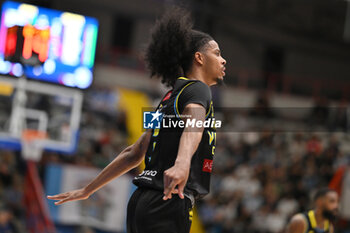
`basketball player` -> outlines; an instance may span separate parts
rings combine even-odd
[[[132,145],[123,150],[103,171],[84,188],[48,197],[49,199],[58,200],[57,205],[69,201],[86,199],[108,182],[117,177],[136,167],[144,160],[146,164],[145,170],[141,174],[134,178],[133,183],[139,187],[129,200],[127,212],[127,233],[189,233],[191,224],[191,212],[195,200],[201,198],[209,192],[210,176],[216,140],[215,127],[208,127],[164,128],[148,130]],[[146,51],[146,62],[153,76],[160,77],[162,82],[172,88],[163,98],[156,109],[160,113],[174,117],[170,120],[175,122],[196,120],[197,121],[213,120],[214,116],[211,92],[209,87],[223,80],[226,61],[222,56],[217,42],[208,34],[192,29],[193,25],[189,14],[183,9],[176,8],[168,12],[153,28],[151,41]]]
[[[293,216],[287,228],[287,233],[334,233],[334,229],[331,222],[335,219],[338,213],[338,194],[334,190],[327,188],[322,188],[316,192],[314,199],[315,208],[304,213],[300,213]]]

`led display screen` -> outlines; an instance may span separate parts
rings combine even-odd
[[[23,75],[29,79],[33,79],[83,89],[87,88],[91,85],[93,78],[93,70],[98,29],[98,21],[94,18],[76,14],[49,9],[27,4],[8,1],[3,4],[2,11],[0,33],[0,74],[4,74],[19,77]]]

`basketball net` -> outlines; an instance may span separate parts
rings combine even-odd
[[[47,138],[47,133],[42,131],[27,129],[22,132],[21,142],[22,148],[22,155],[25,160],[36,161],[36,162],[40,160],[42,156],[43,146],[43,140]]]

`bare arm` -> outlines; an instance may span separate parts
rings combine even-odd
[[[180,198],[184,199],[183,191],[188,179],[190,169],[191,161],[193,155],[197,149],[202,137],[204,127],[199,128],[193,127],[186,127],[181,135],[177,157],[174,166],[170,168],[164,172],[164,195],[163,199],[166,200],[171,198],[172,193],[179,193]],[[204,123],[205,117],[205,109],[202,105],[198,104],[187,104],[182,114],[182,115],[186,115],[191,116],[183,120],[189,119],[193,119],[200,120]],[[176,190],[176,185],[178,187]]]
[[[88,197],[109,182],[114,179],[122,175],[133,168],[139,165],[142,161],[146,152],[149,143],[150,141],[151,133],[150,129],[142,134],[140,138],[132,145],[123,150],[113,161],[102,170],[98,176],[91,181],[88,185],[81,189],[76,190],[67,192],[52,196],[47,196],[48,199],[59,200],[59,201],[54,203],[57,205],[70,201],[87,199]]]
[[[304,233],[306,230],[306,221],[305,217],[301,214],[297,214],[293,216],[289,224],[288,224],[286,233]]]

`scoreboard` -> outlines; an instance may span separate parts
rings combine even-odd
[[[88,88],[91,84],[93,80],[93,69],[94,63],[98,29],[98,21],[94,18],[72,13],[59,11],[22,3],[8,1],[3,3],[0,30],[0,73],[17,77],[24,75],[29,79],[38,80],[83,89]]]

